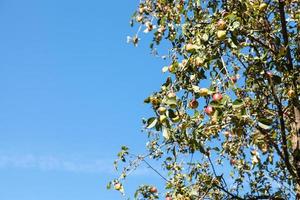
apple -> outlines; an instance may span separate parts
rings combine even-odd
[[[230,162],[231,165],[235,165],[236,164],[236,160],[235,159],[231,159]]]
[[[115,190],[121,190],[122,186],[121,183],[115,183],[114,186]]]
[[[157,193],[157,191],[158,191],[156,187],[151,187],[150,190],[151,193]]]
[[[165,113],[167,109],[164,107],[159,107],[158,109],[158,113],[162,115],[163,114]]]
[[[167,200],[172,200],[172,197],[168,196],[164,199]]]
[[[204,111],[206,111],[204,112],[208,115],[212,115],[213,113],[213,107],[211,106],[207,106]]]
[[[199,93],[200,96],[207,96],[209,91],[207,88],[200,88]]]
[[[225,39],[227,34],[226,30],[218,30],[217,33],[217,38],[221,40],[224,40]]]
[[[215,93],[212,98],[213,98],[213,101],[221,101],[222,99],[223,98],[221,93]]]
[[[196,109],[197,108],[199,104],[197,100],[195,99],[191,100],[189,103],[189,107],[193,109]]]
[[[222,19],[220,19],[217,23],[217,29],[220,30],[225,30],[226,28],[226,22]]]

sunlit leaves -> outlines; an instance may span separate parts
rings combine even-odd
[[[138,33],[128,40],[136,45],[140,42],[140,29],[153,36],[152,51],[157,52],[156,48],[163,42],[162,46],[168,48],[166,59],[170,63],[161,68],[167,79],[160,89],[144,100],[153,110],[153,115],[144,121],[145,129],[149,140],[147,146],[150,158],[161,159],[168,175],[164,179],[167,191],[164,197],[176,199],[209,198],[207,199],[250,198],[253,194],[290,198],[294,194],[290,192],[297,181],[293,176],[286,176],[292,171],[285,163],[293,161],[281,159],[292,151],[292,140],[294,119],[292,106],[298,99],[300,80],[298,85],[293,84],[300,76],[299,68],[289,69],[287,55],[290,50],[293,64],[300,67],[299,9],[299,1],[285,1],[285,9],[288,26],[289,43],[284,44],[281,16],[278,10],[279,1],[244,0],[210,1],[186,0],[142,0],[132,20],[140,25]],[[148,185],[138,189],[137,196],[146,199],[157,198],[150,195]],[[124,162],[128,150],[122,150],[118,157]],[[226,181],[233,183],[229,188]]]

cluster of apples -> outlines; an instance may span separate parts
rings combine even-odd
[[[222,94],[218,92],[214,94],[213,93],[212,100],[215,102],[220,102],[223,98]],[[197,100],[196,99],[192,99],[189,103],[189,107],[192,109],[196,109],[197,108],[199,104]],[[209,106],[205,107],[204,111],[208,116],[209,114],[209,116],[213,114],[214,110],[212,106],[208,105]],[[204,88],[201,88],[199,92],[200,96],[206,96],[208,93],[208,89]]]

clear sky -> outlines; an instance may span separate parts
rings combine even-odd
[[[126,43],[126,36],[136,32],[128,26],[130,17],[139,1],[125,0],[115,1],[93,0],[1,0],[0,4],[0,168],[0,200],[91,200],[122,199],[118,192],[105,190],[106,183],[115,176],[112,171],[112,163],[121,145],[125,144],[131,146],[135,152],[143,151],[145,136],[140,132],[142,117],[150,114],[149,106],[143,104],[143,99],[158,88],[164,77],[161,72],[162,61],[151,56],[147,41],[137,48]],[[148,171],[141,170],[130,178],[128,184],[129,192],[140,182],[158,184],[162,181],[154,174]]]

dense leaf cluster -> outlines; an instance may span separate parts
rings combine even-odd
[[[166,199],[272,199],[278,198],[289,199],[299,195],[300,173],[299,121],[300,63],[300,2],[296,0],[150,0],[142,0],[133,17],[132,25],[138,23],[145,33],[154,34],[151,47],[154,51],[164,39],[170,43],[169,55],[170,65],[162,68],[163,72],[167,74],[166,80],[161,89],[144,100],[153,107],[154,116],[144,120],[145,128],[149,138],[147,155],[133,156],[124,149],[120,158],[125,160],[124,154],[134,159],[124,169],[121,178],[113,183],[117,183],[147,158],[161,160],[163,169],[169,173],[166,178],[157,171],[165,179]],[[150,186],[142,186],[137,191],[136,198],[157,200],[158,196],[148,192]],[[140,42],[139,33],[130,39],[136,45]]]

